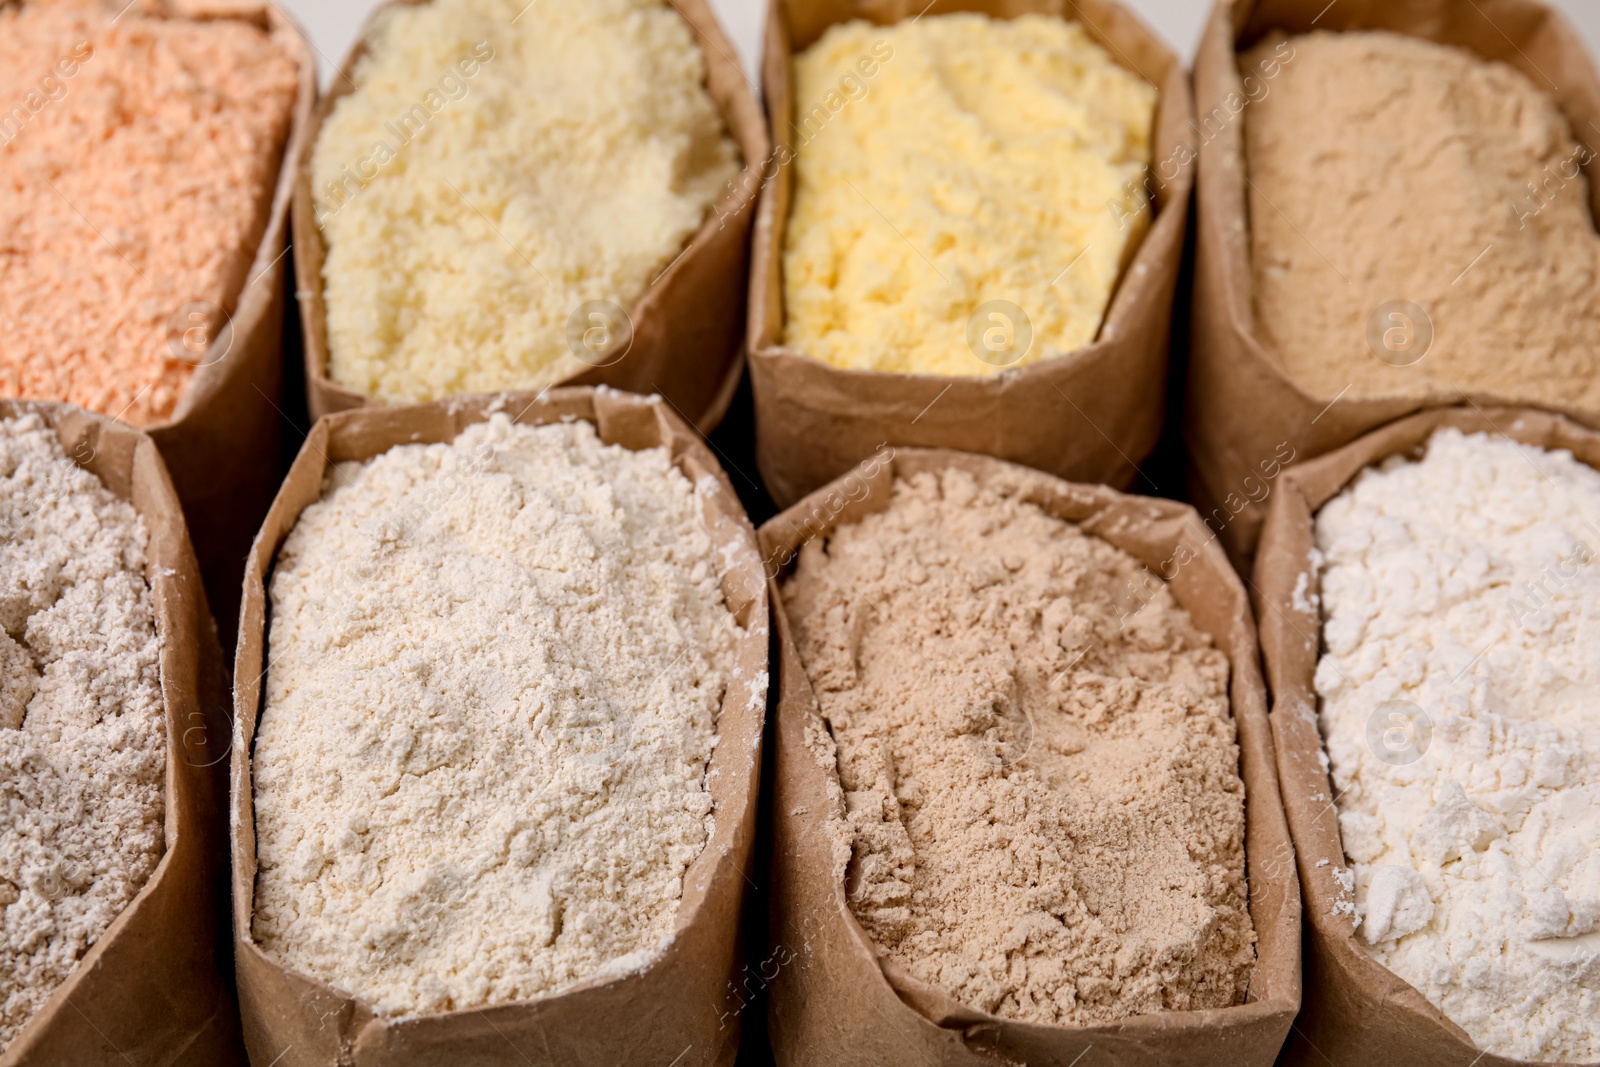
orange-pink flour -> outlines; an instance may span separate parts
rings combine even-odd
[[[186,309],[234,309],[263,230],[297,90],[298,64],[266,32],[241,20],[188,21],[73,2],[34,2],[0,11],[0,394],[70,402],[144,426],[170,418],[198,364],[182,343]]]

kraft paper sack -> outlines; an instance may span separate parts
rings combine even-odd
[[[754,838],[767,690],[769,639],[767,594],[751,526],[726,476],[700,438],[659,399],[581,386],[534,393],[493,394],[407,407],[371,407],[324,417],[315,425],[266,520],[249,558],[236,669],[232,816],[235,953],[245,1038],[254,1062],[282,1067],[520,1067],[612,1067],[620,1063],[731,1066],[738,1045],[740,1020],[723,1009],[725,988],[742,962],[736,935]],[[724,598],[744,630],[717,723],[718,742],[707,772],[716,827],[701,856],[687,869],[674,940],[644,970],[598,977],[545,997],[472,1010],[399,1017],[380,1016],[361,1000],[288,967],[260,948],[252,936],[256,859],[251,754],[264,692],[268,578],[275,554],[303,510],[319,499],[329,464],[371,458],[398,444],[448,441],[497,410],[531,426],[579,418],[594,423],[603,442],[636,449],[665,445],[680,469],[699,490],[708,531],[717,550]]]
[[[1193,170],[1192,99],[1183,65],[1145,25],[1112,0],[773,0],[768,19],[763,80],[777,150],[765,174],[753,246],[748,330],[758,466],[777,505],[787,506],[874,453],[880,445],[950,448],[988,454],[1075,480],[1126,485],[1155,445],[1163,423],[1173,297],[1182,259]],[[793,189],[792,159],[800,148],[793,117],[817,102],[794,100],[791,56],[813,44],[832,24],[859,18],[882,24],[970,10],[1007,18],[1035,12],[1077,21],[1117,61],[1159,89],[1149,186],[1154,192],[1152,225],[1123,271],[1096,341],[1084,348],[982,378],[842,370],[784,345],[782,260]]]
[[[148,527],[147,575],[160,645],[159,671],[167,727],[165,851],[148,882],[81,959],[66,979],[0,1056],[0,1067],[126,1067],[127,1063],[210,1067],[245,1063],[228,957],[225,804],[229,728],[223,660],[178,498],[154,442],[143,432],[68,404],[0,400],[0,419],[37,413],[54,429],[69,458],[98,477],[114,495],[130,502]]]
[[[706,0],[668,0],[690,28],[704,55],[708,90],[740,152],[744,166],[678,258],[656,278],[634,307],[625,309],[632,329],[625,355],[608,352],[597,365],[561,383],[565,385],[603,385],[643,394],[659,393],[701,433],[709,434],[720,422],[732,399],[742,372],[743,287],[747,276],[753,204],[739,191],[751,184],[770,153],[765,120],[733,47]],[[375,9],[316,111],[298,161],[294,197],[295,268],[304,334],[308,406],[312,417],[382,402],[339,384],[329,377],[327,319],[323,271],[328,247],[316,218],[310,163],[322,125],[339,101],[354,89],[351,76],[365,54],[373,23],[386,8],[428,0],[387,0]]]
[[[1244,127],[1250,120],[1249,100],[1235,55],[1275,28],[1291,35],[1316,30],[1384,29],[1464,48],[1485,59],[1507,63],[1548,89],[1547,77],[1560,87],[1550,93],[1581,140],[1595,138],[1590,122],[1600,126],[1600,76],[1583,41],[1560,13],[1530,0],[1344,0],[1220,0],[1213,9],[1195,60],[1195,92],[1200,133],[1195,274],[1190,359],[1182,426],[1189,458],[1188,495],[1237,563],[1246,566],[1254,550],[1277,474],[1286,462],[1320,456],[1387,422],[1440,402],[1427,396],[1363,399],[1312,396],[1291,381],[1255,329]],[[1600,185],[1592,162],[1586,165],[1591,213],[1600,218]],[[1501,404],[1509,398],[1472,394],[1445,399],[1444,403]],[[1590,425],[1600,425],[1600,412],[1565,412]]]
[[[1390,424],[1320,458],[1286,472],[1268,510],[1255,563],[1255,594],[1283,798],[1295,847],[1307,918],[1305,1002],[1283,1062],[1288,1065],[1388,1063],[1427,1067],[1521,1067],[1525,1062],[1480,1052],[1469,1037],[1405,981],[1374,959],[1356,936],[1353,914],[1334,914],[1334,904],[1354,905],[1354,895],[1335,880],[1334,869],[1345,865],[1332,781],[1325,764],[1313,681],[1320,651],[1319,576],[1311,563],[1315,513],[1366,468],[1394,455],[1419,458],[1434,431],[1447,426],[1468,434],[1483,432],[1548,449],[1567,449],[1588,466],[1600,468],[1600,435],[1557,415],[1526,409],[1447,408],[1427,411]]]
[[[783,575],[805,543],[888,506],[894,478],[955,467],[971,474],[980,484],[1006,486],[1009,492],[1135,556],[1155,573],[1169,573],[1175,597],[1230,660],[1230,695],[1245,790],[1245,839],[1249,913],[1257,936],[1255,972],[1244,1004],[1228,1008],[1135,1016],[1107,1026],[1072,1028],[1017,1022],[978,1011],[899,971],[889,976],[847,902],[828,822],[846,818],[828,731],[791,635],[792,627],[775,584],[771,592],[779,651],[779,690],[773,744],[769,959],[782,964],[766,981],[771,1044],[780,1067],[926,1067],[983,1067],[1022,1062],[1034,1067],[1069,1067],[1080,1062],[1124,1067],[1271,1067],[1300,1003],[1300,902],[1292,849],[1277,786],[1275,759],[1251,613],[1242,584],[1217,546],[1205,537],[1191,508],[1174,502],[1125,495],[1106,487],[1075,484],[990,458],[946,451],[903,449],[880,453],[762,526],[759,537],[768,575]]]

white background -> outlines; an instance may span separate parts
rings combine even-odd
[[[321,73],[324,86],[340,63],[375,0],[281,0],[301,22],[321,56]],[[1140,14],[1181,56],[1191,57],[1210,7],[1210,0],[1123,0],[1126,4]],[[754,78],[767,0],[709,0]],[[1595,53],[1600,54],[1600,0],[1548,0],[1571,17]]]

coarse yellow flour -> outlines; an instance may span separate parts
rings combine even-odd
[[[931,15],[886,27],[855,21],[835,25],[794,61],[795,122],[783,135],[797,141],[794,200],[784,250],[786,345],[841,368],[946,375],[989,375],[1003,363],[1024,364],[1082,347],[1094,340],[1123,265],[1149,225],[1150,207],[1143,180],[1150,157],[1156,89],[1119,65],[1077,23],[1036,14],[1007,20],[969,14]],[[975,355],[967,340],[969,322],[981,304],[1005,300],[1026,314],[1033,341],[1019,350],[1017,320],[994,363]]]
[[[164,852],[166,726],[159,674],[160,643],[145,575],[147,530],[134,510],[66,456],[54,431],[36,416],[0,422],[0,685],[0,1053],[9,1044],[146,883]]]
[[[1148,575],[1131,556],[997,487],[953,470],[896,482],[889,507],[806,545],[783,594],[802,660],[832,737],[847,810],[846,887],[852,910],[885,958],[974,1008],[1033,1023],[1086,1026],[1147,1012],[1224,1007],[1242,1002],[1254,965],[1254,934],[1246,906],[1243,791],[1227,691],[1229,664],[1162,585],[1144,605],[1122,602],[1125,589]]]
[[[451,444],[409,445],[331,470],[322,500],[307,508],[281,548],[273,576],[266,698],[253,760],[258,857],[253,936],[287,963],[392,1014],[455,1010],[537,997],[606,971],[641,968],[671,939],[686,870],[709,839],[712,800],[704,779],[739,628],[725,605],[698,494],[662,447],[637,451],[602,443],[586,421],[526,428],[500,415],[468,428]]]

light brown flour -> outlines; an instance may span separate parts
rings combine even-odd
[[[1243,789],[1227,693],[1228,663],[1163,586],[1141,610],[1124,592],[1147,574],[1131,556],[957,470],[896,483],[889,508],[806,546],[784,594],[803,662],[835,741],[854,846],[845,881],[852,908],[885,957],[972,1006],[1018,1020],[1071,1025],[1101,1023],[1144,1012],[1220,1007],[1242,1002],[1255,959],[1243,864]]]
[[[1600,244],[1590,215],[1587,181],[1578,168],[1600,143],[1594,130],[1574,131],[1541,86],[1504,64],[1486,62],[1463,50],[1386,32],[1315,33],[1291,38],[1293,52],[1271,92],[1245,112],[1250,179],[1249,204],[1257,323],[1293,379],[1317,396],[1431,395],[1459,399],[1458,388],[1540,403],[1600,406]],[[1406,323],[1379,315],[1378,346],[1388,328],[1397,351],[1386,363],[1368,343],[1368,328],[1381,304],[1408,301],[1425,311],[1434,336],[1421,361],[1397,367],[1420,351],[1406,340]],[[1241,59],[1246,68],[1278,45],[1274,38]]]

